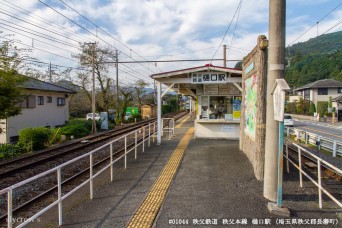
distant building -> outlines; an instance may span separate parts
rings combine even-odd
[[[320,101],[329,101],[329,97],[332,97],[333,103],[333,107],[335,107],[337,111],[339,116],[339,120],[341,120],[342,116],[342,97],[341,99],[342,91],[342,82],[340,81],[335,80],[331,79],[323,79],[325,80],[320,80],[316,81],[295,89],[293,91],[295,95],[290,97],[289,101],[291,102],[295,101],[299,101],[300,98],[313,102],[317,108],[317,102]]]
[[[26,95],[26,99],[21,104],[22,109],[21,114],[11,117],[6,120],[0,120],[0,127],[4,129],[5,133],[0,135],[0,143],[9,143],[17,141],[19,130],[25,128],[43,126],[41,127],[54,128],[63,125],[69,120],[69,109],[70,95],[75,93],[75,91],[68,89],[64,87],[32,78],[30,78],[23,84],[24,91],[22,92]]]

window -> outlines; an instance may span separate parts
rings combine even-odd
[[[337,89],[337,93],[342,93],[342,87],[341,87]]]
[[[328,88],[318,88],[318,95],[328,95]]]
[[[47,103],[52,103],[52,97],[51,96],[47,96]]]
[[[36,96],[32,95],[28,95],[30,96],[26,96],[21,104],[21,107],[24,108],[35,108],[36,106]]]
[[[57,98],[57,106],[64,106],[65,104],[65,98]]]
[[[205,119],[218,119],[235,120],[239,120],[240,118],[241,106],[241,101],[242,97],[240,96],[202,96],[201,99],[201,111],[200,118]]]
[[[38,96],[38,105],[44,105],[44,97],[42,96]]]
[[[311,90],[308,89],[304,90],[304,100],[310,100],[310,91]]]

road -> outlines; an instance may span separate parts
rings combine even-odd
[[[304,131],[310,132],[315,134],[320,135],[323,137],[342,142],[342,126],[341,124],[334,126],[329,125],[324,123],[311,121],[304,121],[294,120],[294,128],[300,129]]]

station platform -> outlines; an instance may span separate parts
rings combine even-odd
[[[239,141],[208,139],[193,139],[193,122],[187,117],[180,120],[175,130],[175,135],[171,140],[163,139],[162,144],[158,145],[151,143],[151,147],[139,153],[137,161],[132,155],[128,160],[128,166],[125,171],[123,164],[115,165],[113,182],[109,182],[109,173],[101,175],[95,183],[94,199],[90,200],[87,190],[82,191],[76,200],[70,198],[69,205],[64,208],[62,227],[185,227],[200,226],[198,227],[230,226],[241,227],[286,225],[295,227],[299,224],[313,225],[315,227],[339,226],[338,221],[341,215],[341,210],[331,208],[328,203],[324,205],[325,209],[319,209],[317,188],[314,188],[310,182],[303,181],[305,188],[300,188],[298,175],[294,168],[290,174],[284,173],[283,204],[291,210],[291,218],[281,217],[270,213],[267,208],[268,201],[263,196],[263,182],[256,180],[252,167],[247,158],[239,149]],[[48,222],[49,227],[58,227],[57,220]]]

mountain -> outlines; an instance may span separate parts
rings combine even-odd
[[[285,72],[285,78],[290,86],[292,88],[302,86],[311,82],[322,79],[333,79],[342,81],[342,31],[333,33],[325,34],[301,43],[296,44],[286,48],[286,59],[288,60]]]

